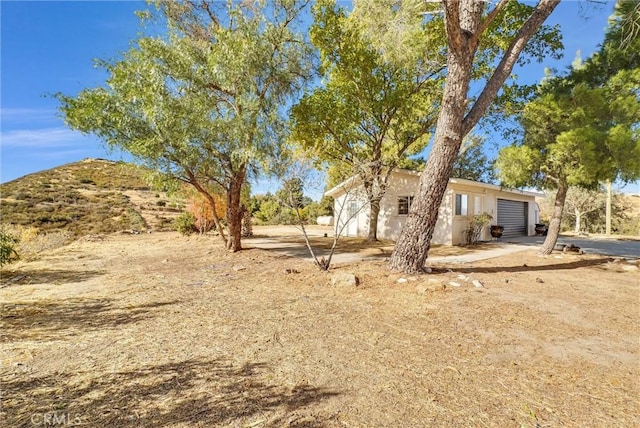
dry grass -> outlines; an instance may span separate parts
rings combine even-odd
[[[89,159],[49,170],[31,174],[16,180],[0,185],[2,223],[36,228],[43,232],[68,232],[77,237],[93,234],[108,233],[125,230],[166,230],[179,209],[168,206],[172,203],[165,193],[151,191],[145,181],[147,171],[132,164],[102,160]],[[162,201],[163,205],[158,205],[157,201]]]
[[[331,288],[330,275],[319,271],[309,263],[256,249],[228,255],[215,238],[184,237],[171,233],[84,239],[51,252],[39,261],[17,263],[3,272],[2,303],[2,426],[31,427],[34,415],[68,415],[86,426],[137,427],[190,427],[231,426],[235,427],[510,426],[518,427],[573,426],[622,427],[640,426],[638,320],[640,311],[638,266],[601,257],[557,254],[545,258],[528,251],[471,265],[439,265],[432,276],[412,277],[404,285],[378,261],[336,266],[335,272],[354,272],[361,280],[359,288]],[[463,285],[436,292],[416,293],[416,285],[456,280]],[[470,286],[471,278],[484,282],[484,289]]]

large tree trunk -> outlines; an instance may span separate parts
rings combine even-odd
[[[242,167],[233,174],[230,180],[227,196],[227,216],[229,231],[227,249],[232,252],[236,252],[242,249],[241,241],[242,233],[242,220],[244,213],[243,207],[241,203],[241,192],[245,179],[245,168]]]
[[[466,106],[466,97],[468,90],[473,62],[475,47],[469,38],[473,31],[459,33],[460,40],[456,40],[454,46],[450,46],[447,65],[447,76],[443,96],[442,105],[438,118],[434,145],[420,179],[418,190],[409,212],[407,220],[390,259],[389,265],[390,269],[414,274],[423,272],[436,223],[440,205],[448,183],[455,159],[459,151],[463,135],[462,127]],[[472,21],[469,30],[476,30]]]
[[[560,232],[562,215],[567,194],[568,186],[565,182],[560,181],[558,185],[558,189],[556,194],[553,213],[549,224],[547,236],[540,250],[541,254],[546,255],[551,254],[556,244]]]
[[[419,187],[408,217],[389,262],[389,269],[410,273],[419,273],[423,271],[438,216],[439,209],[462,139],[477,123],[484,114],[511,71],[527,42],[557,5],[560,0],[541,0],[532,14],[511,43],[479,97],[465,117],[468,89],[475,55],[481,35],[509,1],[501,0],[483,21],[482,15],[486,2],[479,0],[451,1],[443,1],[448,46],[447,73],[441,109],[439,113],[434,144],[420,181]]]
[[[377,241],[377,231],[378,221],[380,210],[380,206],[381,198],[374,198],[369,200],[370,207],[369,222],[369,227],[368,232],[367,241],[372,242]]]

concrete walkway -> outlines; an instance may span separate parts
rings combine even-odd
[[[427,261],[427,265],[434,263],[468,263],[493,258],[512,253],[531,249],[531,245],[512,244],[496,243],[495,248],[491,249],[483,249],[461,255],[456,255],[437,257],[429,257]],[[275,237],[262,237],[260,238],[245,238],[244,242],[246,247],[250,247],[271,250],[286,256],[300,258],[313,263],[313,259],[304,243],[283,242]],[[384,255],[366,255],[355,252],[340,252],[336,251],[332,257],[332,263],[351,263],[366,260],[372,260],[381,259],[385,257]],[[325,257],[329,254],[329,250],[314,248],[314,252],[318,258]]]
[[[472,252],[460,255],[440,256],[429,257],[427,261],[427,267],[436,263],[457,263],[464,264],[498,257],[538,247],[543,243],[544,237],[539,236],[527,237],[507,238],[503,241],[493,242],[495,248],[485,248]],[[561,244],[572,244],[578,246],[587,254],[598,254],[631,259],[636,259],[640,257],[640,241],[593,238],[577,238],[562,236],[557,241]],[[272,250],[283,255],[302,259],[310,262],[314,262],[305,243],[295,242],[284,242],[276,237],[262,237],[260,238],[249,238],[244,240],[247,247],[251,247]],[[382,259],[385,255],[367,255],[355,252],[340,252],[336,251],[332,258],[332,263],[352,263],[364,260],[371,260]],[[319,258],[328,256],[329,250],[314,248],[315,255]]]
[[[572,244],[579,247],[587,254],[597,254],[630,259],[635,259],[640,258],[640,240],[617,238],[610,238],[599,236],[577,237],[561,235],[556,243],[565,245]],[[505,242],[528,246],[540,246],[544,242],[545,236],[532,236],[529,237],[506,238]]]

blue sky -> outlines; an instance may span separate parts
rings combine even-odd
[[[1,0],[0,5],[1,27],[1,72],[0,77],[1,143],[0,182],[6,182],[30,173],[90,157],[121,159],[123,154],[107,152],[99,140],[67,129],[57,112],[58,102],[49,95],[59,92],[73,96],[84,88],[103,85],[106,74],[93,66],[94,58],[111,59],[128,49],[141,30],[135,11],[146,8],[146,3],[138,1],[11,1]],[[563,70],[572,62],[579,49],[583,58],[588,57],[602,41],[608,17],[613,9],[614,1],[598,4],[582,0],[563,0],[547,23],[561,25],[566,49],[563,60],[530,65],[525,69],[516,71],[520,78],[528,83],[539,81],[543,77],[545,66]],[[253,188],[259,192],[277,190],[277,183],[263,181]],[[624,190],[639,193],[640,187],[636,184]]]

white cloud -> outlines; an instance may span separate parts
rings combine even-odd
[[[82,144],[81,140],[86,139],[81,133],[62,127],[54,128],[32,129],[21,129],[2,132],[0,139],[0,143],[3,147],[20,148],[44,149],[74,146]]]
[[[0,111],[0,116],[3,123],[9,122],[12,123],[18,123],[40,121],[44,121],[59,120],[56,115],[57,114],[56,110],[50,109],[41,109],[19,108],[2,108]]]

